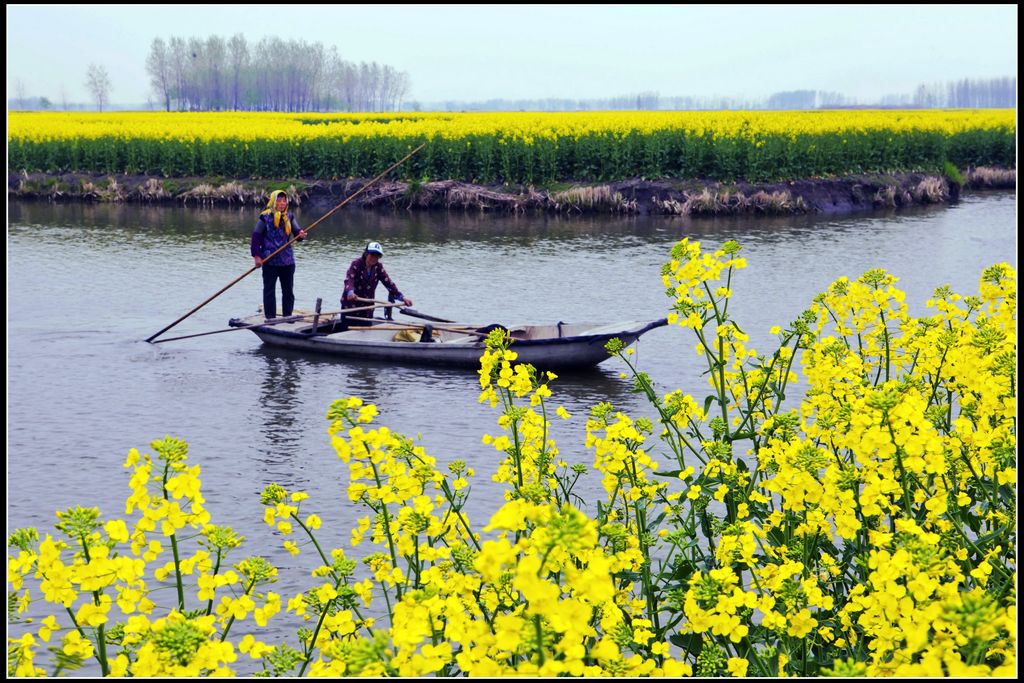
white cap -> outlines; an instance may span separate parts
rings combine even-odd
[[[382,245],[378,242],[371,242],[366,246],[366,251],[379,254],[379,255],[383,256],[383,250]]]

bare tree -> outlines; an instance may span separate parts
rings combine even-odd
[[[17,79],[15,83],[15,93],[16,97],[14,106],[18,109],[26,109],[27,89],[25,82],[21,79]]]
[[[190,37],[187,42],[186,47],[185,63],[187,68],[185,86],[189,110],[203,110],[207,107],[206,96],[206,82],[208,78],[208,73],[205,67],[206,61],[206,45],[203,39],[195,37]]]
[[[358,100],[360,91],[359,82],[359,73],[358,69],[354,64],[347,62],[343,62],[341,78],[342,82],[341,86],[344,105],[344,109],[349,112],[358,110]]]
[[[242,99],[242,80],[245,69],[249,62],[249,51],[244,34],[237,34],[228,41],[227,47],[229,56],[231,87],[231,107],[236,110],[241,109]]]
[[[409,93],[411,86],[411,81],[409,73],[404,71],[399,74],[399,84],[396,90],[397,101],[396,104],[396,110],[401,110],[404,105],[404,102]]]
[[[304,52],[306,71],[304,82],[306,89],[306,110],[319,111],[321,106],[321,98],[324,90],[323,86],[326,74],[326,54],[322,44],[317,43],[311,46],[307,46]]]
[[[188,67],[186,60],[187,48],[184,39],[173,36],[169,41],[172,78],[174,85],[174,95],[177,100],[177,110],[182,111],[187,109],[186,86]]]
[[[394,92],[397,85],[397,72],[390,66],[384,65],[382,68],[382,76],[379,91],[379,97],[378,108],[382,111],[390,111],[392,108],[392,103],[394,99]]]
[[[223,38],[216,36],[212,36],[207,39],[205,52],[207,76],[207,95],[208,109],[219,110],[226,108],[226,104],[228,99],[225,86],[227,81],[224,75],[226,65],[227,46]]]
[[[342,107],[341,81],[343,62],[338,55],[336,46],[331,46],[324,54],[322,94],[322,105],[325,111],[335,110]]]
[[[111,88],[111,84],[110,79],[105,67],[94,64],[89,64],[87,71],[87,80],[86,84],[88,89],[94,98],[101,113],[105,107],[109,102],[109,96]]]
[[[284,93],[285,111],[301,111],[304,97],[304,86],[303,80],[304,72],[302,62],[302,56],[305,46],[304,41],[300,41],[297,45],[293,43],[286,43],[282,45],[284,49],[284,55],[282,59],[284,74],[282,88]]]
[[[388,76],[387,69],[384,65],[380,65],[376,62],[372,62],[371,67],[371,84],[368,90],[371,94],[368,106],[368,111],[381,111],[385,110],[383,93],[386,91],[387,85],[386,80]]]
[[[930,108],[942,106],[943,89],[941,84],[930,84],[932,85],[921,84],[915,91],[913,97],[913,106],[920,108]]]
[[[376,62],[369,64],[362,62],[359,66],[358,93],[357,111],[373,111],[380,78],[380,69]]]
[[[259,94],[260,110],[281,111],[288,111],[288,79],[289,46],[280,38],[275,36],[268,38],[264,38],[257,44],[257,54],[254,66],[257,76],[257,90]]]
[[[271,47],[269,42],[265,37],[257,43],[254,54],[253,65],[254,107],[257,111],[264,111],[272,109],[271,75],[264,66],[272,62]]]
[[[409,86],[409,76],[407,72],[400,72],[389,66],[384,66],[383,71],[382,95],[379,108],[384,111],[397,111],[401,109],[403,101],[408,94]]]
[[[146,69],[150,77],[153,91],[164,103],[165,111],[170,111],[173,88],[173,82],[170,53],[166,44],[161,38],[155,38],[152,44],[150,52],[146,62]]]

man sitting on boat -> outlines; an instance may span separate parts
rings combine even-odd
[[[388,289],[390,301],[403,301],[406,306],[412,306],[412,300],[402,294],[386,272],[380,261],[383,255],[382,245],[378,242],[369,242],[364,250],[362,256],[352,261],[346,274],[341,304],[343,309],[366,306],[357,299],[374,299],[377,285],[381,283]],[[348,325],[367,325],[372,313],[362,313],[358,316],[346,316],[345,320]]]

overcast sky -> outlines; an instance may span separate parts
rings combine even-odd
[[[779,91],[809,89],[843,93],[860,101],[876,101],[885,94],[909,93],[919,84],[1017,75],[1017,5],[951,5],[871,6],[499,6],[123,5],[7,5],[7,97],[15,97],[19,81],[27,97],[44,96],[58,104],[63,89],[69,102],[87,102],[86,69],[91,62],[105,67],[111,78],[113,103],[145,103],[151,94],[144,64],[154,38],[245,34],[251,44],[270,34],[335,47],[348,62],[375,61],[409,73],[411,86],[407,99],[425,102],[555,98],[584,99],[653,91],[663,96],[762,98]]]

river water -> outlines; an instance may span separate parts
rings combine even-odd
[[[491,481],[499,455],[480,441],[483,433],[498,434],[497,412],[479,403],[476,372],[349,362],[271,350],[246,330],[155,345],[143,341],[251,267],[248,244],[256,210],[9,202],[8,209],[8,528],[31,526],[52,532],[55,511],[81,504],[121,517],[129,478],[121,466],[130,447],[151,452],[148,442],[169,433],[189,441],[191,462],[202,466],[203,492],[214,523],[229,525],[248,538],[243,553],[268,555],[283,577],[274,589],[287,599],[309,584],[312,550],[292,559],[264,523],[258,494],[270,482],[310,493],[302,514],[317,513],[324,519],[320,545],[345,546],[355,519],[367,513],[350,505],[344,493],[348,471],[330,448],[325,413],[332,400],[352,394],[379,405],[379,423],[413,436],[442,464],[461,458],[477,470],[467,514],[480,529],[501,502],[501,489]],[[926,314],[924,301],[943,283],[964,294],[974,294],[983,268],[1004,260],[1016,268],[1016,194],[971,194],[958,205],[843,216],[740,219],[497,217],[474,213],[448,215],[343,211],[323,222],[297,250],[296,307],[311,309],[319,295],[326,311],[336,309],[346,267],[370,239],[384,243],[384,264],[393,279],[421,312],[469,322],[594,322],[661,318],[668,307],[658,272],[674,243],[686,235],[712,250],[731,238],[740,242],[750,267],[735,277],[732,309],[755,348],[769,353],[770,327],[793,320],[833,280],[882,267],[899,276],[913,314]],[[613,359],[590,371],[566,374],[553,383],[551,405],[564,405],[574,418],[553,427],[563,458],[592,466],[592,455],[582,447],[589,407],[604,400],[635,417],[652,413]],[[639,363],[665,393],[679,387],[702,401],[706,391],[692,337],[679,328],[660,328],[645,335],[637,346]],[[224,328],[229,318],[253,314],[261,301],[261,279],[256,272],[163,336],[173,336]],[[578,490],[592,500],[601,487],[589,479]],[[316,219],[299,211],[302,226]]]

